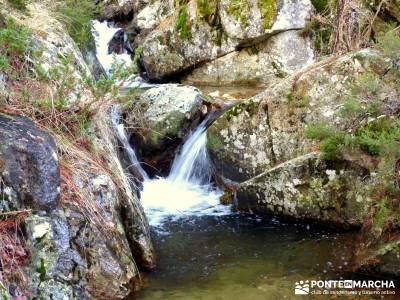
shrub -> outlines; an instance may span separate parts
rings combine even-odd
[[[381,50],[389,57],[395,60],[398,59],[400,51],[400,37],[399,28],[395,29],[392,29],[385,33],[382,32],[377,35],[376,44],[375,42],[375,47]]]
[[[328,125],[324,123],[318,123],[320,124],[310,125],[312,126],[307,126],[305,130],[305,136],[310,139],[315,139],[320,141],[325,140],[333,136],[335,132],[335,130],[333,126]]]
[[[58,9],[59,11],[59,20],[65,24],[69,34],[78,46],[82,51],[87,51],[94,48],[94,41],[91,32],[92,25],[91,23],[93,19],[95,19],[98,14],[98,6],[96,6],[95,2],[90,0],[68,0],[61,3]]]
[[[33,51],[30,42],[30,34],[29,30],[25,27],[17,24],[13,18],[8,18],[5,22],[5,26],[2,28],[0,28],[0,70],[9,70],[16,71],[11,75],[18,75],[17,73],[21,71],[24,67],[24,63],[29,53]]]

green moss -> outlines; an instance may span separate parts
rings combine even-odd
[[[187,5],[185,4],[180,7],[178,18],[176,24],[176,28],[179,32],[181,37],[185,39],[188,39],[190,36],[190,25],[188,19],[188,14]]]
[[[229,121],[234,117],[238,115],[243,111],[247,111],[250,116],[254,116],[257,113],[258,109],[259,103],[251,101],[247,102],[243,102],[236,105],[231,108],[224,113],[224,117]]]
[[[229,5],[228,3],[227,10],[228,14],[229,14],[233,16],[239,21],[243,24],[247,26],[248,24],[248,20],[251,8],[251,3],[247,0],[229,0]]]
[[[210,25],[211,29],[211,37],[213,42],[220,46],[222,44],[222,40],[224,36],[224,33],[221,21],[218,12],[218,8],[219,0],[197,0],[197,14],[200,20]]]
[[[276,19],[277,13],[276,0],[258,0],[258,4],[261,14],[263,18],[263,26],[266,30],[267,29],[271,28]]]

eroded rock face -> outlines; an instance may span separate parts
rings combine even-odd
[[[380,54],[367,49],[359,52],[329,59],[314,68],[302,70],[299,74],[284,80],[256,96],[240,104],[228,111],[212,125],[208,131],[209,140],[208,147],[217,167],[223,176],[240,181],[248,179],[257,175],[280,162],[286,161],[313,151],[316,146],[315,142],[306,138],[303,132],[307,125],[324,122],[344,129],[351,125],[341,116],[340,111],[347,96],[351,95],[352,84],[363,74],[380,65],[380,70],[390,65],[389,61],[382,61],[378,64],[374,63]],[[381,102],[393,107],[392,112],[388,111],[389,115],[395,111],[396,102],[393,98],[397,91],[383,89],[377,94]]]
[[[282,3],[273,1],[266,1],[246,0],[239,6],[232,1],[222,1],[216,10],[216,4],[212,1],[206,5],[192,0],[185,4],[175,8],[174,14],[165,18],[153,31],[143,33],[134,43],[142,46],[141,64],[146,75],[150,80],[161,81],[196,65],[202,62],[210,61],[233,52],[239,47],[254,45],[279,32],[284,31],[303,28],[311,13],[312,5],[308,0],[300,1],[282,1]],[[209,9],[215,11],[210,15],[206,14]],[[207,10],[202,6],[208,5]]]
[[[361,226],[368,212],[368,203],[372,201],[367,194],[368,177],[360,170],[349,169],[344,166],[329,166],[318,152],[313,152],[282,163],[251,179],[240,184],[236,194],[237,205],[240,210],[249,211],[255,213],[267,213],[284,215],[299,219],[311,219],[341,226]]]
[[[17,209],[25,207],[31,207],[37,209],[48,209],[57,205],[60,195],[60,173],[58,161],[57,149],[53,138],[47,133],[41,130],[31,121],[23,117],[0,114],[0,175],[5,185],[9,187],[9,196],[14,199],[13,205]]]

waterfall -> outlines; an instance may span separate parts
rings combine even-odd
[[[140,164],[134,150],[130,144],[123,124],[121,120],[121,112],[118,105],[114,105],[111,109],[112,124],[122,145],[128,156],[136,177],[143,180],[142,190],[140,192],[141,203],[151,226],[161,227],[166,220],[176,220],[182,217],[189,216],[214,215],[230,214],[230,208],[226,206],[221,205],[219,199],[223,192],[211,184],[210,167],[210,163],[206,147],[207,142],[206,127],[208,119],[204,120],[193,133],[191,133],[178,154],[175,158],[168,178],[160,178],[150,179],[145,171]]]
[[[121,113],[120,109],[118,105],[113,105],[111,108],[111,117],[113,126],[117,134],[118,138],[127,154],[129,158],[131,165],[134,169],[137,176],[140,175],[141,179],[145,180],[149,180],[148,176],[144,169],[142,168],[140,163],[137,158],[136,154],[129,142],[125,129],[124,125],[121,121]]]
[[[161,227],[166,220],[175,220],[187,216],[218,215],[231,213],[229,207],[221,205],[219,199],[223,192],[212,185],[210,163],[206,147],[207,141],[206,128],[215,117],[206,119],[191,133],[174,160],[169,177],[150,179],[138,160],[135,152],[129,142],[121,117],[121,112],[119,106],[115,105],[111,109],[111,117],[113,126],[120,141],[129,159],[135,178],[143,181],[140,193],[141,203],[151,226]],[[103,67],[107,76],[111,75],[114,62],[128,65],[132,63],[131,57],[128,53],[116,54],[109,54],[109,43],[113,37],[120,29],[112,26],[105,22],[93,21],[93,28],[92,32],[96,43],[96,56]],[[133,74],[122,88],[121,93],[126,89],[133,87],[145,88],[155,86],[144,82],[141,77]]]
[[[188,138],[184,144],[181,151],[174,160],[168,179],[177,183],[183,182],[201,185],[205,185],[210,183],[210,165],[206,145],[207,141],[206,126],[208,119],[205,119],[198,127]]]
[[[206,147],[207,143],[207,136],[206,129],[209,119],[205,119],[198,127],[188,138],[175,158],[168,178],[158,178],[144,181],[141,193],[141,203],[145,210],[150,225],[160,228],[166,220],[176,220],[183,217],[189,217],[207,215],[224,215],[230,213],[230,207],[221,205],[219,200],[223,193],[221,190],[212,185],[210,163]]]
[[[92,34],[94,38],[96,47],[96,56],[105,71],[107,78],[112,74],[112,70],[115,63],[120,64],[118,65],[132,66],[133,62],[130,54],[125,50],[120,54],[113,53],[109,53],[109,44],[113,37],[121,28],[116,27],[106,21],[102,22],[95,20],[92,23]],[[124,90],[135,87],[146,88],[150,87],[155,86],[144,81],[140,76],[136,74],[132,74],[125,82],[122,88]]]

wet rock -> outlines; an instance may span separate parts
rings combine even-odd
[[[257,213],[267,213],[284,215],[299,219],[310,219],[329,223],[344,227],[355,226],[361,226],[368,212],[368,207],[371,201],[366,191],[369,181],[363,172],[341,166],[329,166],[321,157],[320,153],[315,152],[301,156],[278,165],[251,179],[240,184],[236,193],[237,209]]]
[[[0,175],[3,182],[7,186],[13,191],[16,198],[12,204],[17,208],[28,207],[38,209],[47,209],[56,205],[59,199],[60,193],[60,174],[57,151],[55,143],[52,137],[47,133],[41,130],[31,121],[23,117],[0,114]]]
[[[133,51],[128,42],[127,35],[123,29],[121,29],[117,31],[109,42],[108,47],[108,53],[110,54],[114,53],[118,54],[129,53],[133,53]]]
[[[99,5],[103,5],[105,6],[104,10],[102,14],[102,18],[109,20],[116,19],[122,19],[129,16],[134,10],[136,10],[144,5],[148,4],[151,1],[145,0],[136,1],[132,0],[121,0],[115,1],[103,0],[99,0],[101,1],[97,1]]]

